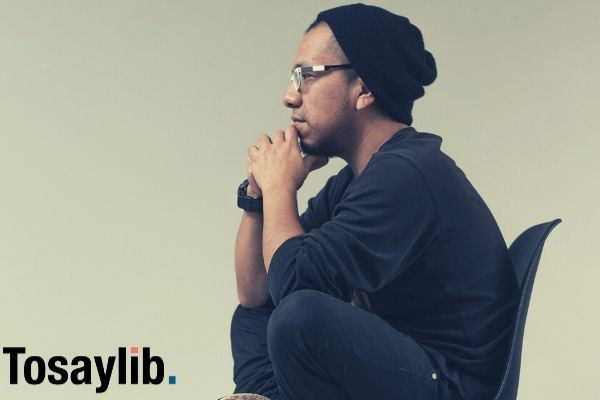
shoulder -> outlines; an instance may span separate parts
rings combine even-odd
[[[441,149],[442,138],[437,135],[425,132],[421,132],[417,131],[413,128],[407,128],[399,132],[382,145],[375,156],[380,156],[394,155],[401,158],[413,164],[417,167],[423,164],[431,163],[433,161],[443,159],[445,156]]]
[[[375,155],[373,159],[380,158],[392,164],[393,156],[412,166],[426,181],[444,179],[450,179],[456,175],[461,175],[461,172],[453,159],[443,152],[441,148],[442,138],[435,134],[417,131],[413,128],[409,128],[404,134],[394,136],[380,147],[379,151]],[[395,161],[397,164],[401,161]]]
[[[348,201],[368,204],[372,207],[406,207],[409,203],[427,205],[431,204],[431,193],[427,180],[418,166],[410,158],[391,152],[381,152],[374,155],[360,175],[350,184],[343,198]]]

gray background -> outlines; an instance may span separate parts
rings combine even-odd
[[[279,101],[289,81],[289,70],[302,33],[318,11],[342,3],[333,1],[36,1],[0,1],[0,316],[0,345],[26,347],[30,356],[116,355],[117,346],[149,346],[166,361],[166,374],[178,375],[176,386],[118,386],[115,377],[104,399],[210,399],[232,392],[232,363],[229,345],[229,321],[237,304],[233,266],[233,246],[241,212],[235,206],[235,189],[246,173],[246,149],[263,132],[269,133],[288,124],[290,114]],[[414,128],[443,136],[443,150],[456,160],[493,211],[508,244],[527,226],[559,217],[564,219],[547,243],[533,295],[526,333],[520,391],[520,399],[598,398],[599,347],[597,238],[599,187],[598,135],[600,7],[596,1],[407,1],[374,2],[408,18],[423,30],[426,46],[436,57],[440,76],[415,105]],[[8,356],[0,355],[0,399],[96,399],[93,386],[8,385]],[[345,164],[336,159],[326,167],[310,175],[299,194],[299,207]]]

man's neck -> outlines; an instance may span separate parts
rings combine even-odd
[[[381,122],[369,124],[368,129],[363,129],[357,136],[357,141],[350,153],[341,157],[351,166],[355,177],[360,175],[372,157],[379,149],[382,145],[401,129],[408,127],[408,125],[399,122],[391,121],[379,121]]]

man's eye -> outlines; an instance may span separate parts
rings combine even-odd
[[[302,78],[304,79],[309,78],[315,76],[311,73],[302,73]]]

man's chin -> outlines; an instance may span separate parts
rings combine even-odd
[[[331,158],[335,156],[336,155],[331,152],[326,150],[319,146],[315,144],[310,144],[305,142],[304,140],[300,139],[300,147],[302,152],[306,155],[325,156],[329,158]]]
[[[300,139],[300,147],[302,152],[307,155],[319,155],[317,146],[315,146],[311,144],[306,143],[303,139]]]

